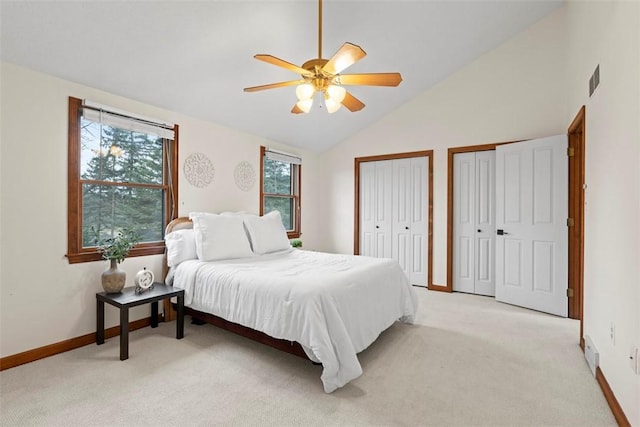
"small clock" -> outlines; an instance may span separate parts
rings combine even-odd
[[[136,294],[140,294],[148,290],[153,289],[154,277],[153,272],[146,269],[141,270],[137,273],[135,277],[134,282],[136,286],[135,291]]]

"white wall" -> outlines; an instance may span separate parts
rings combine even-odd
[[[632,344],[640,347],[640,2],[577,2],[568,3],[569,104],[569,112],[566,121],[570,122],[582,105],[586,106],[586,196],[585,218],[584,333],[590,336],[599,352],[601,368],[615,395],[632,425],[640,425],[640,376],[634,375],[629,366],[629,350]],[[600,85],[590,99],[588,95],[588,79],[600,63]],[[615,326],[615,340],[610,339],[611,324]]]
[[[277,147],[303,156],[303,236],[306,246],[315,247],[314,237],[319,234],[315,229],[319,210],[313,197],[319,181],[316,176],[317,155],[277,144],[267,140],[69,82],[9,64],[3,63],[1,67],[1,165],[0,270],[0,350],[3,357],[95,332],[95,293],[101,291],[100,275],[107,267],[106,261],[70,265],[64,256],[67,248],[67,122],[69,96],[90,100],[127,111],[180,124],[179,157],[182,161],[193,152],[201,152],[211,159],[215,168],[215,180],[206,188],[195,188],[186,181],[180,161],[179,192],[179,215],[185,215],[194,210],[214,211],[239,210],[259,212],[259,180],[248,193],[238,189],[233,181],[233,170],[239,161],[249,161],[259,175],[259,145]],[[135,273],[143,267],[150,268],[159,279],[162,271],[162,255],[128,258],[120,267],[128,273],[127,284],[131,285]],[[118,310],[109,306],[106,310],[106,327],[118,325]],[[149,306],[142,306],[131,312],[131,320],[150,316]]]
[[[325,154],[328,195],[327,235],[323,243],[327,249],[343,253],[353,253],[354,157],[434,149],[434,219],[433,282],[439,285],[446,285],[447,148],[518,140],[566,133],[566,101],[564,8],[561,8],[503,45],[489,52],[438,85],[331,150]]]

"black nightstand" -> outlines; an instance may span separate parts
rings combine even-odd
[[[159,283],[154,283],[153,288],[139,295],[135,295],[135,287],[124,288],[120,293],[108,293],[104,292],[96,293],[97,305],[97,320],[96,343],[99,345],[104,343],[104,312],[105,302],[120,309],[120,360],[128,360],[129,308],[144,304],[151,303],[151,327],[154,328],[158,326],[158,301],[173,297],[177,297],[176,339],[182,339],[184,335],[184,289],[176,288]]]

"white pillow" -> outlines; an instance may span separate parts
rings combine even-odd
[[[238,217],[243,219],[247,216],[255,217],[259,217],[258,215],[244,211],[238,211],[234,212],[230,211],[220,213],[221,216],[233,216]],[[247,239],[249,240],[250,247],[253,249],[251,238],[246,229],[246,227],[244,227],[247,235]]]
[[[169,267],[173,267],[179,265],[181,262],[192,259],[197,259],[194,229],[180,229],[172,232],[165,236],[165,242],[167,250],[167,263]]]
[[[189,219],[194,220],[192,219],[196,216],[217,215],[218,214],[207,212],[190,212],[189,215]]]
[[[195,235],[195,242],[197,257],[202,261],[208,261],[249,257],[253,255],[244,229],[242,217],[232,216],[224,216],[213,214],[208,214],[204,215],[192,215]]]
[[[281,214],[277,211],[273,211],[261,217],[255,216],[244,216],[244,223],[250,238],[254,253],[259,254],[265,254],[290,248],[290,243],[285,229],[282,223]]]

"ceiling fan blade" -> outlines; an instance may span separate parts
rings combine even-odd
[[[276,88],[289,86],[296,85],[304,83],[304,80],[295,80],[291,81],[288,81],[276,83],[257,86],[245,88],[244,89],[245,92],[254,92],[263,90]]]
[[[300,109],[296,103],[293,107],[291,111],[291,113],[295,114],[299,114],[304,113],[304,111]]]
[[[344,99],[343,99],[342,103],[348,110],[352,112],[359,111],[365,107],[365,104],[363,103],[355,97],[348,92],[347,92]]]
[[[323,67],[322,70],[330,74],[337,74],[348,67],[352,65],[366,56],[366,52],[361,47],[347,42],[343,44],[340,48]]]
[[[400,73],[366,73],[364,74],[352,74],[340,75],[336,77],[336,83],[344,85],[360,85],[383,86],[398,86],[402,80]]]
[[[309,71],[294,64],[288,62],[279,58],[266,54],[255,54],[254,58],[289,70],[302,75],[307,76],[311,76],[314,74]]]

